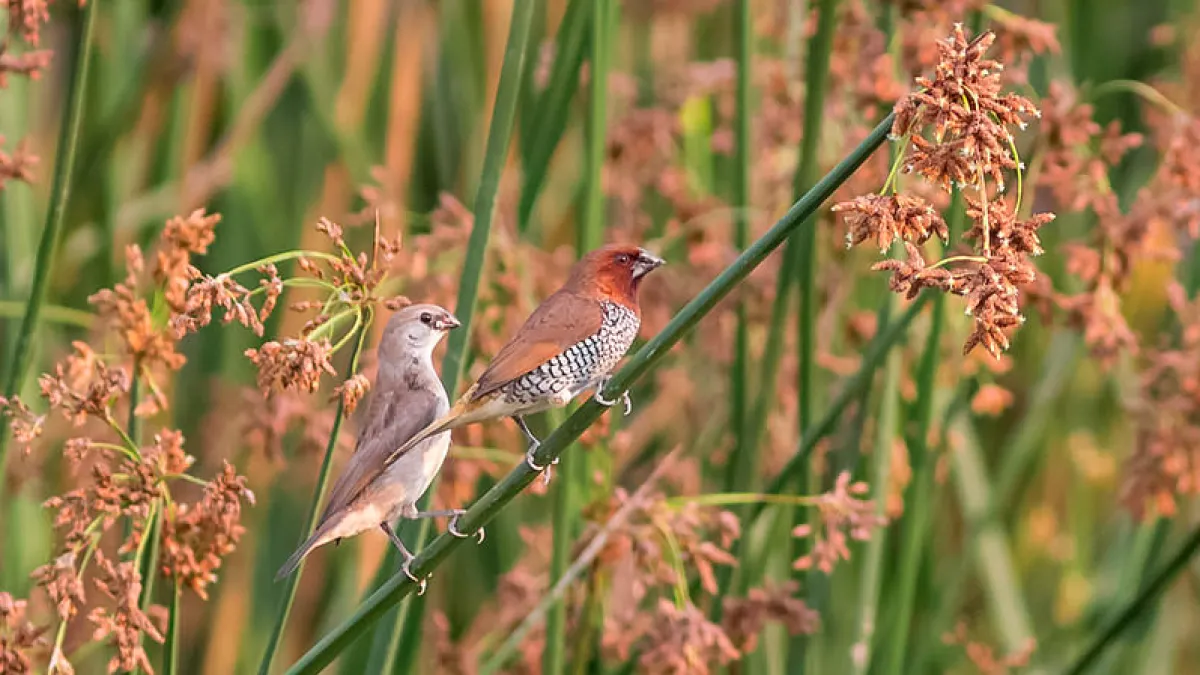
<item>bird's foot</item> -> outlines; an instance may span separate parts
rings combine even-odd
[[[541,473],[544,485],[549,485],[552,473],[551,467],[560,461],[556,456],[548,465],[540,465],[536,462],[535,455],[536,451],[540,447],[540,443],[535,444],[531,443],[525,455],[525,462],[534,470]]]
[[[606,407],[610,407],[620,400],[623,402],[626,417],[632,413],[632,402],[628,390],[624,391],[619,397],[610,400],[605,398],[602,393],[603,390],[611,378],[607,376],[596,386],[593,397],[598,403]]]
[[[411,580],[418,585],[417,595],[420,596],[424,594],[427,587],[428,577],[422,578],[418,578],[411,570],[411,565],[414,559],[413,557],[408,557],[401,566],[401,571]]]
[[[459,538],[467,538],[474,535],[462,532],[457,529],[457,524],[461,516],[467,512],[464,510],[458,510],[458,513],[453,516],[447,525],[447,531],[453,536]],[[477,544],[482,544],[485,539],[485,530],[482,526],[473,534],[477,535]]]

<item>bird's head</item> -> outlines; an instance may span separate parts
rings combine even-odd
[[[434,304],[414,304],[403,308],[392,315],[385,329],[380,346],[381,353],[381,357],[398,356],[405,351],[418,351],[430,353],[447,332],[461,325],[460,321],[448,311]]]
[[[637,307],[637,292],[643,277],[665,264],[664,260],[639,247],[627,245],[614,244],[591,251],[578,261],[572,271],[566,286],[587,292],[597,292],[632,307]]]

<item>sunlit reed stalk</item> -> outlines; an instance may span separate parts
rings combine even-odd
[[[576,252],[578,258],[603,243],[604,203],[602,172],[606,157],[605,146],[607,127],[607,94],[610,59],[613,0],[594,0],[591,5],[589,113],[586,128],[586,163],[584,173],[584,194],[580,213]],[[578,531],[579,515],[586,490],[589,471],[587,454],[573,453],[570,466],[563,471],[564,475],[554,487],[552,519],[553,533],[550,567],[550,580],[556,581],[564,577],[570,562],[570,549]],[[543,673],[562,673],[566,664],[567,615],[565,606],[560,603],[550,607],[546,617],[546,636],[542,662]],[[587,631],[581,628],[578,635],[586,635]]]
[[[945,313],[945,294],[939,294],[934,298],[929,330],[916,373],[917,399],[909,415],[908,424],[912,431],[906,437],[912,476],[905,494],[901,534],[898,571],[895,578],[896,589],[891,610],[895,619],[886,640],[887,648],[883,653],[883,672],[895,675],[905,672],[907,649],[910,643],[909,632],[919,574],[933,517],[934,463],[928,437],[933,420],[936,385],[935,377],[939,363],[939,351]],[[961,232],[964,215],[961,191],[955,191],[948,208],[946,220],[952,238]]]
[[[737,285],[742,281],[828,198],[886,140],[893,118],[890,114],[845,158],[807,193],[767,232],[752,244],[728,267],[680,311],[662,331],[636,352],[612,378],[603,393],[606,397],[618,395],[648,371]],[[363,633],[393,605],[415,590],[414,585],[405,575],[396,575],[378,590],[350,617],[323,638],[288,670],[293,674],[318,672]],[[460,520],[462,531],[472,531],[485,524],[541,474],[522,462],[496,485],[477,500]],[[590,399],[543,441],[533,459],[540,464],[552,461],[608,409]],[[421,551],[412,562],[411,569],[416,575],[427,575],[462,542],[457,538],[444,533]],[[919,299],[913,307],[924,304]]]
[[[16,335],[15,346],[6,363],[4,379],[4,396],[11,397],[21,393],[31,368],[31,349],[41,321],[41,315],[53,270],[62,229],[73,186],[73,173],[87,96],[86,91],[98,1],[94,0],[83,7],[83,25],[73,70],[67,82],[66,103],[58,140],[54,174],[46,215],[34,265],[34,276],[21,325]],[[3,504],[9,443],[11,439],[9,428],[5,425],[0,431],[0,504]]]
[[[338,438],[345,415],[344,399],[339,397],[336,410],[322,462],[302,532],[305,539],[311,535],[316,526],[325,495]],[[294,601],[297,587],[306,565],[302,560],[299,566],[286,580],[282,598],[279,605],[272,631],[258,669],[259,675],[269,675],[277,651]],[[372,317],[368,315],[365,320],[359,322],[355,329],[354,346],[347,369],[347,379],[357,373],[359,361],[369,330]],[[370,314],[370,309],[362,310]]]
[[[525,60],[528,56],[529,36],[537,0],[516,0],[513,7],[478,189],[473,204],[474,224],[469,238],[454,312],[462,325],[448,336],[448,346],[442,365],[442,378],[445,389],[453,401],[466,361],[466,356],[496,203],[499,185],[515,124]],[[398,611],[396,623],[397,638],[391,642],[391,672],[407,673],[413,670],[418,652],[423,621],[424,603],[408,603]],[[411,550],[420,550],[428,539],[431,525],[428,519],[424,519],[416,526],[417,536],[409,542]],[[438,484],[436,479],[416,506],[421,510],[427,509]],[[414,528],[404,528],[406,533]]]

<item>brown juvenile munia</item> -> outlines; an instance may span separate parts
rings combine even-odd
[[[564,406],[581,393],[594,388],[597,401],[607,406],[616,403],[598,396],[609,374],[633,343],[640,327],[639,286],[645,275],[664,264],[663,260],[636,246],[609,245],[588,253],[574,265],[565,284],[544,301],[495,357],[478,380],[449,410],[394,452],[389,461],[402,457],[409,448],[432,436],[470,423],[511,416],[529,441],[525,462],[540,472],[547,468],[536,464],[532,456],[540,443],[528,428],[522,416],[551,408]],[[627,410],[630,401],[624,394]]]
[[[330,492],[329,500],[315,530],[280,569],[277,580],[292,573],[304,557],[316,547],[379,527],[387,534],[403,558],[403,572],[416,582],[421,583],[408,568],[413,557],[390,525],[399,518],[458,517],[463,510],[417,512],[416,504],[440,469],[450,445],[450,434],[429,435],[389,462],[389,456],[422,429],[448,411],[448,398],[432,363],[432,351],[447,332],[461,325],[453,315],[435,304],[410,305],[391,316],[378,347],[378,373],[365,418],[358,437],[356,450]]]

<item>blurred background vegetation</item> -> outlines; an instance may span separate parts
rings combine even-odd
[[[329,248],[313,226],[322,215],[347,226],[353,248],[367,250],[376,213],[385,234],[403,234],[407,252],[390,272],[394,291],[454,309],[513,12],[529,5],[529,33],[473,329],[463,365],[468,379],[562,277],[576,253],[608,240],[642,242],[670,262],[644,285],[647,338],[882,120],[956,19],[979,31],[1022,16],[1046,22],[1062,47],[1027,56],[1027,80],[1013,86],[1038,103],[1057,82],[1093,104],[1095,122],[1161,139],[1164,106],[1131,82],[1156,87],[1187,120],[1200,112],[1199,6],[1186,0],[1028,0],[996,3],[859,0],[204,0],[55,2],[39,45],[55,54],[38,80],[11,74],[0,96],[0,130],[10,153],[21,138],[39,159],[29,182],[9,181],[0,194],[0,343],[7,372],[30,294],[86,12],[95,20],[78,143],[42,320],[25,361],[24,400],[37,401],[37,378],[81,339],[103,352],[106,339],[92,328],[88,295],[122,280],[126,244],[152,248],[166,219],[202,206],[222,216],[210,253],[194,261],[210,275],[285,250]],[[1169,517],[1135,517],[1120,497],[1142,436],[1134,406],[1144,369],[1131,348],[1100,360],[1072,322],[1032,312],[1003,361],[959,354],[969,321],[950,297],[944,314],[918,314],[904,339],[835,412],[801,479],[776,486],[786,495],[821,494],[843,469],[865,482],[890,522],[830,573],[792,568],[807,546],[791,528],[818,519],[814,508],[776,503],[731,545],[694,522],[694,535],[712,541],[679,557],[683,594],[718,626],[729,604],[761,587],[774,600],[801,599],[821,617],[815,633],[772,622],[726,666],[707,656],[713,636],[672,635],[707,660],[677,672],[812,673],[1037,672],[1200,673],[1196,509],[1185,485]],[[437,570],[425,596],[409,598],[341,656],[330,672],[674,672],[646,661],[661,599],[682,605],[678,582],[655,587],[638,572],[637,539],[607,548],[548,609],[545,623],[510,639],[584,545],[673,448],[681,455],[653,487],[665,509],[702,494],[746,517],[737,497],[764,490],[857,371],[869,340],[905,308],[872,266],[877,252],[844,250],[845,227],[824,208],[798,239],[776,254],[635,389],[632,418],[612,412],[567,453],[551,488],[530,490],[489,524],[486,543],[457,553]],[[263,341],[247,330],[213,326],[181,343],[188,362],[168,384],[172,405],[155,423],[181,429],[205,474],[230,458],[249,479],[258,501],[242,518],[247,533],[205,601],[183,596],[178,673],[256,672],[287,591],[272,576],[297,543],[333,417],[328,387],[317,396],[263,400],[243,351]],[[60,551],[45,500],[87,477],[70,471],[59,450],[70,429],[52,427],[31,453],[10,452],[0,499],[0,589],[30,599],[34,614],[51,615],[28,575]],[[347,616],[391,570],[385,538],[369,534],[316,552],[302,580],[273,667],[280,672]],[[1183,331],[1167,300],[1172,278],[1194,292],[1200,277],[1189,238],[1160,227],[1150,233],[1181,252],[1180,260],[1136,259],[1119,309],[1146,350],[1170,344]],[[505,422],[466,430],[457,440],[434,500],[442,509],[467,504],[520,460],[521,437]],[[1027,186],[1038,210],[1056,211],[1037,264],[1059,292],[1078,291],[1062,243],[1090,241],[1097,215]],[[1148,141],[1105,169],[1125,210],[1161,164],[1161,145]],[[103,672],[109,656],[81,620],[65,641],[77,673]],[[883,149],[837,196],[879,191],[889,164]],[[305,318],[280,311],[267,322],[265,340],[295,335]],[[1033,174],[1042,140],[1035,124],[1019,142]],[[18,50],[19,0],[7,0],[13,49]],[[351,416],[334,467],[354,444]],[[152,664],[161,663],[163,647],[147,639]],[[716,565],[716,594],[699,576]],[[309,297],[290,289],[281,304]]]

